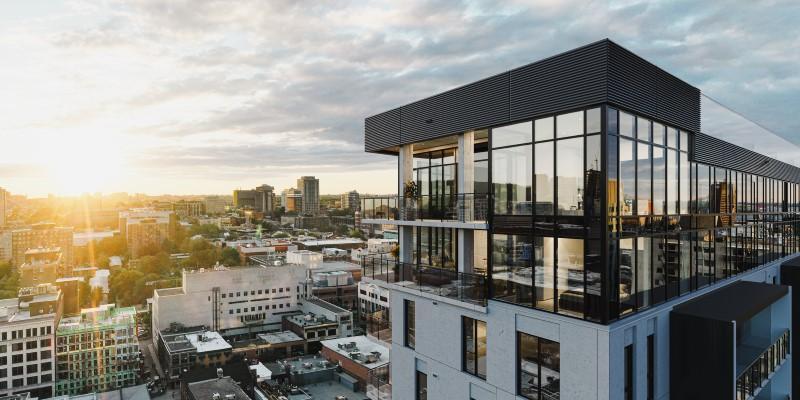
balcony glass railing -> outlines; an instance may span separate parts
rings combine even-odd
[[[477,274],[460,272],[454,270],[431,266],[411,264],[389,259],[374,257],[364,257],[362,261],[362,277],[393,283],[424,292],[465,302],[486,306],[487,291],[486,276]]]
[[[770,379],[770,375],[775,372],[787,357],[790,352],[790,333],[788,330],[779,337],[777,341],[770,346],[760,355],[741,373],[737,379],[736,386],[737,390],[736,397],[737,400],[747,400],[753,398],[758,390]]]
[[[363,219],[381,219],[406,221],[429,220],[468,222],[477,222],[486,221],[488,213],[489,201],[489,194],[478,194],[466,193],[464,194],[440,195],[425,195],[414,198],[399,196],[377,196],[361,198],[361,211]]]

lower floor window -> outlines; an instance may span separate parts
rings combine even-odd
[[[543,400],[556,400],[560,398],[560,343],[519,332],[517,336],[518,374],[518,394],[528,399]]]
[[[415,400],[427,400],[427,374],[420,371],[416,371],[416,387]]]

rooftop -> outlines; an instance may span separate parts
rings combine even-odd
[[[309,298],[304,300],[306,302],[323,308],[327,310],[338,314],[343,313],[349,313],[349,311],[343,308],[323,300],[315,298]]]
[[[721,321],[735,321],[740,324],[748,320],[790,292],[787,286],[770,284],[759,282],[742,281],[740,280],[674,307],[673,312]]]
[[[382,344],[365,336],[348,337],[321,341],[322,346],[350,359],[359,364],[371,369],[383,366],[389,363],[389,348]]]
[[[282,331],[273,333],[259,334],[258,338],[267,343],[272,345],[286,343],[294,342],[304,340],[299,336],[291,331]]]
[[[303,314],[299,314],[287,316],[285,317],[288,321],[297,325],[304,328],[308,327],[326,325],[335,325],[336,322],[328,319],[322,315],[317,315],[313,313],[307,313]]]
[[[189,334],[185,336],[192,346],[196,348],[198,353],[212,352],[228,350],[232,349],[232,347],[218,332],[210,331],[197,334]]]
[[[341,239],[328,239],[312,240],[300,241],[300,243],[307,247],[312,246],[333,246],[345,244],[362,244],[365,242],[361,239],[349,238],[343,238]]]
[[[240,400],[249,399],[249,397],[236,383],[231,377],[225,377],[221,378],[214,378],[203,381],[188,383],[188,390],[193,398],[199,400]]]

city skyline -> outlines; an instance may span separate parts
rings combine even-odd
[[[363,152],[363,117],[490,74],[608,36],[698,87],[707,94],[796,143],[800,128],[790,105],[800,100],[798,27],[794,23],[799,4],[779,1],[768,7],[746,4],[733,8],[720,4],[615,2],[607,5],[565,2],[509,3],[502,7],[482,1],[444,4],[425,2],[350,4],[304,8],[278,3],[242,3],[224,6],[211,2],[134,3],[34,2],[0,4],[0,50],[4,55],[4,87],[15,99],[0,106],[0,117],[5,121],[0,157],[0,185],[12,192],[34,196],[121,192],[161,194],[225,193],[267,182],[279,188],[292,187],[297,176],[314,175],[320,179],[320,193],[367,192],[395,192],[392,160]],[[765,20],[773,29],[763,30]]]

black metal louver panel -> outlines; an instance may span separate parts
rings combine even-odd
[[[601,41],[537,62],[510,71],[510,120],[518,120],[604,102],[606,98],[606,81],[608,41]]]
[[[711,136],[702,133],[696,135],[693,155],[694,161],[705,164],[722,167],[749,173],[792,182],[800,183],[800,168],[741,147]]]
[[[400,144],[401,118],[401,109],[397,108],[365,119],[365,149],[367,152],[380,150]]]
[[[686,83],[629,51],[609,41],[608,85],[607,90],[608,102],[633,110],[693,132],[700,132],[700,90]]]
[[[508,73],[504,73],[421,100],[402,107],[401,140],[403,144],[417,142],[458,133],[471,129],[480,128],[503,123],[508,121]]]

